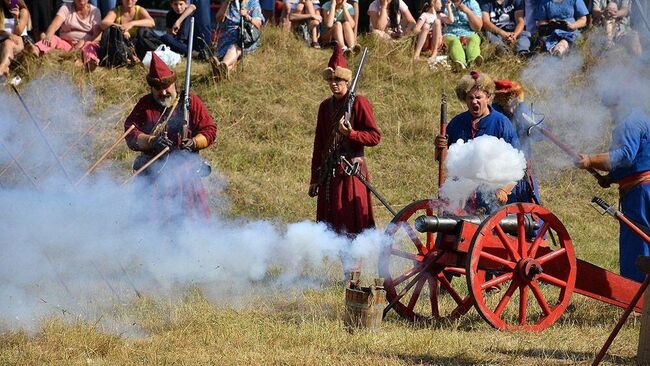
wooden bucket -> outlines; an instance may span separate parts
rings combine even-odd
[[[386,293],[383,287],[383,279],[376,279],[375,283],[382,283],[379,285],[373,285],[369,287],[357,287],[352,284],[347,286],[345,292],[345,297],[346,309],[344,319],[344,323],[347,328],[362,328],[374,330],[378,330],[381,326],[381,322],[383,317],[383,311],[386,305]]]

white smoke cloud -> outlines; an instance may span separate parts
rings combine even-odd
[[[15,166],[8,170],[7,176],[0,177],[0,233],[0,307],[4,310],[0,316],[0,329],[36,329],[43,316],[54,313],[75,320],[110,322],[110,307],[121,304],[127,304],[137,296],[167,296],[173,299],[191,286],[200,286],[216,303],[239,304],[243,295],[258,284],[262,290],[295,289],[318,285],[327,280],[324,273],[340,266],[341,256],[349,257],[348,266],[356,259],[363,259],[365,272],[375,273],[374,261],[387,240],[379,230],[368,230],[352,240],[336,234],[323,224],[306,221],[288,224],[244,218],[228,219],[217,216],[204,220],[185,217],[175,221],[159,221],[161,202],[152,192],[147,180],[136,180],[126,186],[109,171],[103,170],[74,189],[59,168],[46,169],[56,163],[12,95],[0,91],[0,101],[7,102],[7,112],[0,115],[0,140],[16,155],[30,143],[35,147],[19,158],[20,163],[39,187],[34,190]],[[93,122],[81,106],[74,117],[58,112],[57,105],[34,107],[33,112],[39,121],[50,119],[56,127],[68,122],[70,134],[48,129],[47,138],[58,154],[68,146],[74,132],[84,129]],[[81,176],[96,154],[89,153],[92,143],[85,143],[70,154],[78,157],[61,159],[73,180]],[[32,81],[25,89],[24,99],[31,102],[28,90],[37,90],[51,82],[67,85],[65,79]],[[217,171],[205,182],[218,187],[225,185]],[[178,212],[167,206],[165,212],[172,216],[182,214],[182,200],[177,198]],[[54,99],[58,103],[74,105],[80,101],[71,93],[68,101]],[[12,161],[0,149],[0,165],[4,167]],[[82,160],[81,156],[89,156],[90,162]],[[171,158],[168,166],[175,166]]]
[[[483,135],[467,142],[460,140],[450,146],[445,164],[449,178],[445,182],[441,188],[441,197],[448,200],[452,208],[462,208],[471,194],[479,188],[486,193],[488,197],[494,196],[496,189],[519,180],[523,177],[526,167],[526,162],[523,152],[514,148],[502,139],[487,135]]]

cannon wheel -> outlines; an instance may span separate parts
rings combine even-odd
[[[385,279],[384,283],[387,294],[388,304],[384,314],[393,307],[399,315],[411,321],[424,321],[444,319],[454,319],[466,313],[472,306],[471,299],[463,285],[463,293],[454,288],[463,281],[451,281],[452,276],[465,276],[465,268],[444,266],[435,263],[444,253],[435,249],[435,233],[421,234],[414,229],[413,220],[423,214],[432,215],[436,209],[442,206],[441,201],[428,199],[413,202],[401,210],[393,219],[386,230],[386,234],[392,238],[391,245],[384,248],[379,260],[379,273]],[[440,294],[441,290],[447,293],[442,300]]]
[[[576,258],[571,240],[566,229],[559,219],[548,210],[538,205],[526,203],[506,205],[482,223],[472,239],[467,266],[467,277],[468,287],[476,308],[480,315],[492,326],[501,330],[527,330],[540,331],[549,327],[560,317],[568,305],[575,286],[576,274]],[[508,214],[516,214],[518,232],[516,236],[505,233],[498,224]],[[525,233],[524,218],[526,214],[532,215],[535,220],[543,223],[534,236],[528,238]],[[547,241],[553,233],[557,234],[557,245],[550,245]],[[486,270],[495,276],[491,278],[480,275]],[[533,296],[529,297],[529,291]]]

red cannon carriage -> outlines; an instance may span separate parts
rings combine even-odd
[[[396,214],[386,232],[392,237],[391,245],[385,248],[380,258],[379,272],[384,278],[389,304],[384,313],[393,309],[401,316],[413,321],[452,319],[463,315],[473,307],[493,327],[503,330],[542,330],[552,325],[565,311],[574,292],[623,308],[627,307],[641,285],[576,257],[571,239],[563,224],[553,213],[539,205],[522,203],[505,206],[488,217],[470,216],[435,216],[434,212],[442,206],[438,200],[420,200],[409,205]],[[641,299],[635,306],[635,311],[640,311],[643,303]]]

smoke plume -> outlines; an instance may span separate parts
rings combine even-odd
[[[449,148],[446,162],[446,166],[449,178],[445,182],[441,188],[441,196],[449,201],[452,208],[462,208],[469,197],[477,190],[483,191],[485,197],[493,197],[496,189],[519,180],[523,177],[526,166],[526,161],[522,152],[514,148],[502,139],[487,135],[483,135],[467,142],[460,140],[452,144]]]
[[[186,216],[181,197],[166,208],[144,178],[122,186],[125,177],[104,169],[75,187],[75,182],[99,154],[92,149],[99,144],[88,137],[62,160],[66,174],[58,165],[46,143],[32,125],[15,95],[0,91],[0,100],[6,108],[0,119],[0,141],[8,152],[0,150],[0,169],[12,164],[0,181],[0,233],[0,253],[0,329],[36,329],[44,316],[56,314],[64,318],[91,322],[108,321],[111,307],[127,304],[139,296],[176,298],[191,286],[199,286],[216,302],[229,305],[241,304],[248,290],[298,289],[322,285],[330,268],[340,268],[341,258],[347,258],[346,266],[356,259],[364,259],[368,273],[375,273],[372,261],[387,240],[381,232],[370,230],[352,240],[336,234],[323,224],[306,221],[288,224],[244,218],[228,219],[216,216],[209,219],[200,219]],[[83,131],[96,121],[66,80],[45,78],[33,81],[23,89],[23,96],[42,128],[50,122],[45,132],[49,145],[59,157]],[[35,90],[47,90],[52,83],[71,92],[53,95],[53,105],[33,94]],[[217,171],[204,182],[217,191],[226,184]],[[60,113],[59,105],[78,106],[74,113]],[[160,220],[161,210],[174,220]],[[104,132],[116,138],[114,128]],[[176,165],[170,157],[167,169]],[[10,158],[18,157],[20,168]],[[342,278],[340,271],[334,277]]]

